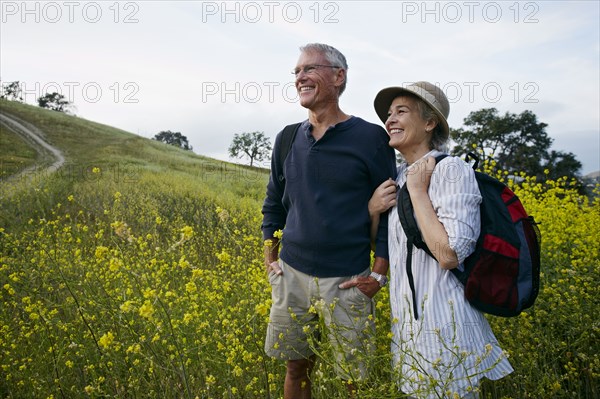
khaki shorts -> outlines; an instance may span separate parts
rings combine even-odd
[[[366,378],[365,360],[375,351],[374,301],[362,293],[358,288],[340,289],[338,285],[357,276],[326,278],[317,278],[300,272],[280,260],[279,263],[283,271],[283,275],[269,274],[269,279],[272,289],[272,303],[265,345],[267,355],[284,360],[292,360],[308,358],[315,354],[321,331],[319,327],[323,326],[334,353],[336,362],[336,373],[343,379],[357,380]],[[371,269],[367,269],[358,276],[368,276]]]

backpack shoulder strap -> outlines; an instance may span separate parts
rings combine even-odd
[[[278,170],[280,171],[278,178],[281,182],[285,180],[283,173],[283,166],[288,154],[291,149],[293,143],[297,132],[301,124],[300,122],[295,124],[288,125],[282,130],[280,144],[278,154],[279,152],[279,166]]]
[[[433,258],[433,255],[423,240],[421,234],[414,216],[414,210],[407,187],[406,183],[398,190],[397,209],[399,218],[404,231],[408,239],[418,248],[423,250]],[[436,164],[449,155],[447,154],[441,154],[435,158]]]
[[[414,210],[407,187],[406,182],[402,187],[398,189],[397,208],[399,219],[407,239],[407,258],[406,271],[412,295],[413,307],[413,314],[415,319],[418,319],[418,303],[417,305],[412,266],[412,250],[414,246],[425,251],[430,257],[435,258],[423,240],[414,215]],[[449,155],[443,154],[435,158],[436,164]]]
[[[465,156],[465,162],[470,163],[472,159],[473,161],[474,159],[474,163],[472,167],[475,170],[477,170],[479,163],[480,159],[479,158],[476,154],[472,152],[468,152]]]
[[[414,210],[407,187],[406,182],[399,190],[397,202],[397,210],[401,225],[409,243],[413,244],[419,248],[424,250],[430,254],[429,250],[423,241],[414,214]]]

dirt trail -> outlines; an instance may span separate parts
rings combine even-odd
[[[5,113],[3,110],[0,114],[0,125],[5,128],[19,135],[40,154],[40,159],[36,164],[29,167],[16,174],[4,179],[3,183],[7,181],[18,179],[33,172],[43,174],[53,173],[57,170],[65,163],[65,159],[61,151],[57,148],[48,143],[45,139],[45,134],[35,126],[12,115]],[[44,168],[42,165],[47,165],[51,165]]]

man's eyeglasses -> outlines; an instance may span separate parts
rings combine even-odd
[[[315,64],[313,65],[307,65],[301,68],[295,68],[291,73],[296,76],[297,76],[302,72],[303,72],[308,75],[315,73],[316,69],[323,67],[330,68],[342,68],[338,66],[325,65]]]

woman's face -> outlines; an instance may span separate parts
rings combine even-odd
[[[390,138],[389,145],[396,149],[404,155],[412,154],[425,153],[431,149],[429,145],[431,138],[433,129],[435,126],[435,121],[426,121],[422,119],[420,111],[417,104],[417,100],[408,96],[401,96],[395,98],[390,106],[388,114],[388,118],[385,124],[386,129]]]

